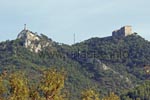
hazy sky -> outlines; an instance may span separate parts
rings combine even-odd
[[[131,25],[134,31],[148,40],[150,40],[150,0],[0,0],[0,41],[9,40],[15,39],[20,31],[23,29],[23,24],[27,24],[28,29],[34,32],[42,33],[53,39],[55,41],[68,44],[73,44],[73,34],[76,33],[76,41],[79,42],[92,37],[99,37],[110,36],[112,31],[121,27],[125,25]]]

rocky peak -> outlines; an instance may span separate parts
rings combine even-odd
[[[17,38],[20,39],[25,39],[36,40],[40,40],[38,35],[28,30],[23,30],[18,34]]]
[[[23,40],[23,44],[26,48],[30,49],[30,51],[37,53],[40,51],[42,51],[43,48],[44,50],[44,48],[52,45],[52,41],[48,39],[44,38],[43,40],[43,35],[40,36],[35,33],[33,33],[33,32],[26,29],[23,30],[18,34],[17,39],[19,39]]]

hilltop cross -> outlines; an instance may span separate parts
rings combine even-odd
[[[26,28],[26,24],[24,24],[24,30],[28,30]]]

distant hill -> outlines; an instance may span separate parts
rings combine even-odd
[[[31,82],[38,82],[40,79],[40,74],[42,70],[50,67],[54,67],[58,69],[64,69],[67,73],[67,80],[65,84],[65,88],[71,95],[69,100],[79,100],[80,96],[81,90],[85,88],[92,87],[96,88],[99,92],[103,91],[103,95],[107,94],[108,92],[113,91],[119,95],[121,95],[122,91],[128,89],[133,88],[137,85],[149,78],[146,74],[144,70],[144,65],[150,65],[150,42],[146,40],[137,34],[133,34],[122,38],[118,38],[110,36],[111,37],[97,38],[92,38],[76,44],[72,45],[60,44],[54,41],[43,34],[39,35],[35,33],[28,30],[21,31],[16,40],[6,41],[0,43],[0,70],[2,73],[5,69],[9,73],[20,70],[26,73],[29,78]]]

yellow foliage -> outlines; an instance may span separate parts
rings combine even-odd
[[[31,88],[30,92],[30,96],[31,100],[40,100],[40,96],[38,90],[39,89],[35,89]]]
[[[113,93],[108,94],[110,95],[105,97],[101,100],[120,100],[120,98],[112,92]]]
[[[43,76],[42,79],[41,83],[40,88],[42,91],[46,99],[47,100],[63,100],[63,96],[61,95],[61,91],[64,87],[65,76],[64,72],[59,72],[55,69],[50,69],[46,71],[45,71]]]
[[[22,73],[15,73],[11,75],[10,74],[9,80],[11,89],[10,93],[11,91],[11,94],[9,98],[9,100],[28,100],[29,98],[29,91],[27,81],[27,79],[23,77]]]
[[[86,90],[81,93],[82,97],[81,96],[82,100],[101,100],[99,98],[99,94],[94,91],[95,90],[89,89],[87,90]]]
[[[0,100],[1,100],[5,99],[1,96],[7,91],[5,84],[4,86],[4,81],[2,76],[0,76]]]

